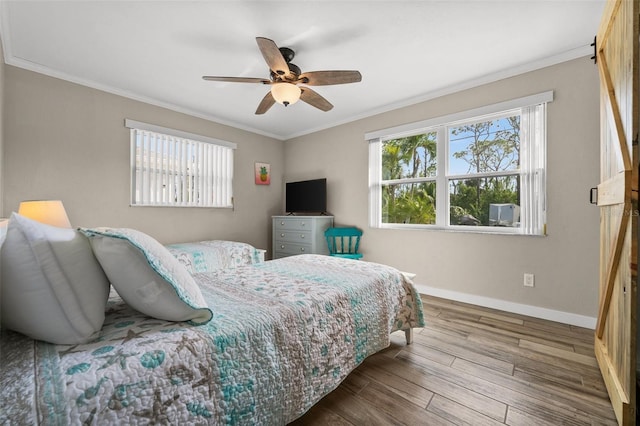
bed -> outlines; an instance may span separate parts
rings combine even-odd
[[[298,418],[325,395],[337,387],[344,378],[368,356],[388,346],[391,332],[424,326],[424,320],[420,298],[410,280],[398,270],[381,264],[315,255],[302,255],[270,261],[254,263],[190,274],[202,297],[201,302],[187,292],[180,297],[191,305],[191,319],[184,321],[160,319],[166,309],[150,314],[132,308],[133,302],[125,289],[116,287],[117,277],[108,276],[111,283],[104,321],[88,340],[72,344],[56,344],[30,338],[18,332],[3,329],[0,342],[0,386],[5,397],[0,400],[0,423],[45,424],[285,424]],[[100,263],[109,269],[100,245],[92,242],[111,235],[104,231],[84,230]],[[135,245],[144,239],[132,233],[136,238],[103,238],[111,243]],[[147,254],[144,260],[151,266],[159,259]],[[126,270],[119,259],[117,273]],[[3,280],[7,263],[3,257]],[[172,287],[173,293],[185,292]],[[3,305],[3,326],[6,318]]]

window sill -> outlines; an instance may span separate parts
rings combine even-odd
[[[548,234],[526,234],[521,232],[518,228],[498,227],[461,226],[450,226],[446,227],[435,225],[400,224],[382,224],[378,229],[408,230],[415,231],[440,231],[454,233],[467,233],[476,234],[499,235],[513,236],[534,237],[544,237]]]

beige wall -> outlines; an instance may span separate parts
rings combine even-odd
[[[597,309],[599,209],[588,204],[588,189],[598,183],[599,171],[598,79],[596,67],[586,57],[497,82],[283,142],[9,66],[2,67],[0,101],[4,108],[0,143],[4,142],[4,198],[0,216],[7,216],[23,199],[62,198],[74,226],[123,226],[142,229],[165,243],[211,238],[231,239],[248,242],[258,247],[270,248],[270,215],[282,213],[284,181],[328,177],[328,206],[338,224],[353,224],[365,229],[362,245],[366,260],[386,263],[417,274],[415,283],[445,290],[594,317]],[[556,95],[548,110],[548,237],[505,236],[434,231],[410,231],[369,229],[367,222],[368,153],[364,133],[443,115],[553,89]],[[238,143],[235,161],[235,211],[220,209],[129,208],[129,134],[123,119],[129,118]],[[271,186],[256,186],[253,182],[253,162],[271,162],[273,175]],[[524,272],[536,274],[536,287],[532,289],[521,286]]]
[[[4,150],[5,156],[4,207],[0,214],[6,216],[17,209],[20,201],[27,199],[62,199],[73,226],[108,226],[136,228],[149,233],[164,243],[216,238],[243,241],[261,248],[270,248],[270,215],[280,213],[284,154],[283,142],[237,129],[6,65],[4,72]],[[170,208],[129,207],[129,130],[123,126],[126,118],[238,143],[235,154],[234,209]],[[270,163],[273,175],[271,186],[254,185],[253,168],[256,161]]]
[[[597,317],[599,216],[598,209],[588,203],[589,188],[597,185],[599,177],[599,88],[597,68],[587,57],[461,92],[287,141],[285,149],[285,181],[326,176],[328,180],[328,209],[335,217],[336,223],[355,225],[365,230],[361,246],[366,260],[389,264],[417,274],[416,283],[440,289],[592,317]],[[541,92],[553,89],[556,99],[548,106],[548,237],[508,236],[434,231],[372,229],[368,227],[368,148],[363,135],[368,132],[444,115]],[[523,273],[535,273],[535,288],[523,288]]]

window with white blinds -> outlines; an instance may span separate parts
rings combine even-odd
[[[126,119],[125,126],[130,129],[131,163],[131,206],[209,207],[233,208],[233,154],[236,144],[211,138]]]
[[[469,232],[534,235],[546,235],[546,105],[554,99],[550,91],[453,114],[367,133],[364,138],[369,141],[369,224],[373,228],[424,229],[442,229]]]

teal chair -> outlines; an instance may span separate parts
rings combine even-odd
[[[326,230],[324,234],[328,245],[330,256],[333,256],[352,259],[361,259],[363,255],[358,252],[360,240],[363,233],[364,232],[354,227],[331,227]]]

